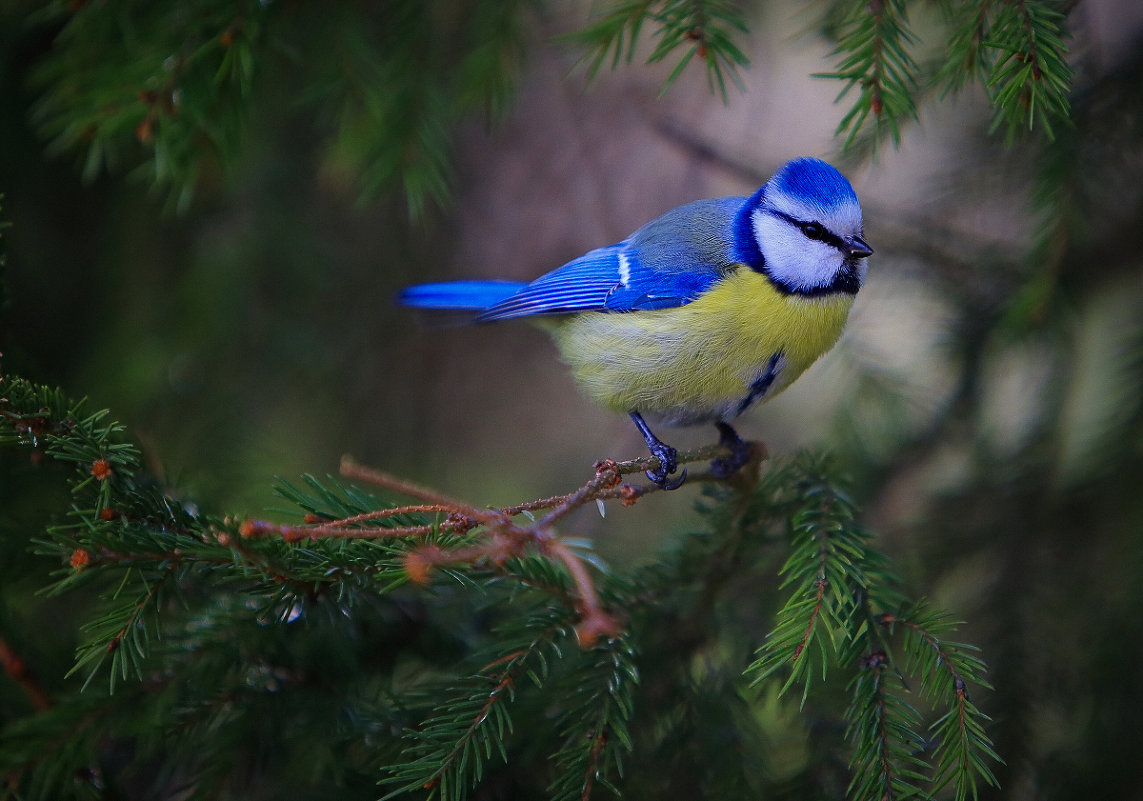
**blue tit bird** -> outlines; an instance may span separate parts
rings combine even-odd
[[[785,389],[839,339],[855,296],[867,276],[866,258],[874,252],[864,239],[861,208],[850,182],[835,167],[813,157],[786,162],[753,196],[699,200],[674,209],[648,223],[617,244],[595,249],[528,283],[500,281],[466,281],[417,285],[404,290],[398,301],[411,307],[469,312],[477,323],[542,316],[581,390],[604,406],[630,415],[659,464],[646,475],[659,486],[671,490],[682,483],[686,470],[675,479],[677,452],[654,434],[647,420],[668,425],[715,424],[731,456],[713,462],[714,472],[726,476],[747,462],[750,450],[727,422]]]

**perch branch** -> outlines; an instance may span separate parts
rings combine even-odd
[[[590,573],[583,559],[555,534],[554,525],[591,501],[620,500],[626,506],[659,489],[656,484],[625,484],[622,477],[640,473],[658,464],[654,456],[619,462],[609,459],[595,463],[593,476],[577,489],[565,494],[500,508],[481,508],[410,481],[357,463],[348,455],[341,460],[341,475],[422,501],[335,520],[313,520],[299,526],[247,519],[238,530],[244,539],[276,535],[289,542],[330,538],[357,539],[424,538],[443,530],[457,535],[483,528],[475,542],[450,549],[426,542],[405,554],[404,568],[411,582],[426,584],[433,569],[448,564],[486,565],[501,571],[510,558],[523,556],[529,547],[566,569],[575,590],[571,600],[581,618],[576,630],[581,645],[588,648],[601,636],[613,636],[621,630],[618,620],[603,608]],[[679,455],[679,464],[710,460],[727,454],[726,448],[717,445],[695,449]],[[765,455],[765,447],[754,445],[752,462],[730,481],[755,483]],[[445,515],[435,524],[405,526],[380,524],[387,519],[414,513]],[[691,481],[723,480],[708,472],[693,474]],[[514,518],[546,510],[542,517],[518,524]]]

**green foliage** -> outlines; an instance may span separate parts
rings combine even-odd
[[[1041,128],[1050,139],[1057,124],[1067,121],[1070,113],[1068,97],[1072,78],[1065,42],[1066,11],[1056,0],[981,0],[977,2],[940,4],[949,35],[935,63],[918,59],[916,52],[922,43],[909,24],[910,0],[835,0],[826,9],[822,32],[835,43],[836,69],[817,76],[844,82],[838,101],[853,97],[837,128],[844,151],[888,137],[896,147],[900,142],[903,124],[917,118],[919,97],[932,89],[959,90],[978,82],[988,93],[995,112],[993,129],[1004,127],[1010,140],[1018,130]],[[743,86],[737,70],[750,64],[730,34],[748,32],[747,17],[735,2],[624,0],[604,5],[590,23],[567,39],[585,48],[589,78],[594,78],[605,64],[614,68],[633,59],[642,31],[648,26],[656,42],[647,62],[660,62],[678,51],[683,53],[663,88],[668,89],[696,54],[705,63],[711,88],[727,100],[726,79]]]
[[[525,13],[533,4],[532,0],[477,0],[464,4],[402,0],[372,11],[345,6],[331,19],[315,20],[326,46],[338,48],[340,61],[312,60],[335,68],[312,78],[303,75],[303,97],[331,116],[335,133],[327,155],[335,172],[354,177],[365,198],[373,198],[397,185],[403,188],[413,215],[421,214],[428,202],[443,204],[448,197],[451,140],[457,125],[476,112],[492,120],[504,111],[513,96],[518,70],[524,54]]]
[[[636,652],[626,636],[620,635],[587,654],[588,660],[569,678],[570,702],[564,709],[557,723],[557,731],[562,740],[552,759],[558,769],[548,789],[552,801],[572,801],[592,796],[595,786],[601,786],[620,798],[619,781],[623,774],[622,754],[633,750],[634,746],[630,732],[630,722],[634,715],[634,696],[639,677]]]
[[[806,476],[797,487],[798,495],[805,502],[795,510],[790,520],[794,548],[780,572],[786,576],[781,589],[793,587],[789,602],[777,613],[774,628],[752,669],[760,682],[792,661],[792,668],[782,687],[783,692],[797,681],[804,685],[802,704],[808,695],[815,666],[819,667],[824,680],[829,662],[855,639],[857,632],[847,631],[852,621],[861,628],[866,624],[858,615],[862,601],[873,592],[880,596],[888,594],[889,579],[879,565],[882,558],[868,547],[869,535],[854,525],[855,509],[844,493],[836,491],[820,473],[816,476]]]
[[[132,2],[111,4],[55,2],[40,13],[38,23],[58,27],[50,57],[38,63],[31,80],[42,96],[32,115],[54,152],[81,152],[83,177],[91,181],[101,173],[132,166],[147,183],[169,192],[177,206],[185,208],[207,160],[224,160],[238,148],[266,42],[266,29],[275,5],[250,1],[239,4],[202,1],[175,4]]]
[[[920,715],[908,702],[886,685],[890,677],[886,660],[881,652],[868,657],[862,671],[851,682],[852,701],[847,712],[847,737],[857,745],[851,765],[855,773],[847,792],[853,798],[896,798],[927,797],[923,788],[927,781],[927,763],[919,756],[925,751],[925,741],[919,733],[921,726]]]
[[[902,124],[918,117],[918,99],[935,88],[942,94],[978,84],[986,90],[994,110],[993,131],[1003,127],[1010,142],[1019,131],[1040,128],[1050,140],[1057,125],[1068,122],[1070,111],[1068,97],[1072,79],[1065,34],[1066,10],[1055,0],[975,0],[969,3],[940,3],[948,41],[936,44],[937,56],[923,59],[916,54],[923,43],[909,26],[908,11],[921,5],[903,0],[877,0],[872,3],[838,0],[827,10],[825,30],[837,42],[833,56],[839,60],[837,69],[818,76],[844,81],[839,101],[856,89],[856,97],[838,125],[837,135],[844,135],[843,149],[873,144],[887,135],[896,147],[900,142]]]
[[[523,50],[523,19],[533,0],[473,0],[464,3],[403,0],[383,4],[226,2],[207,0],[180,2],[66,3],[60,0],[32,16],[33,23],[55,32],[50,51],[36,64],[31,81],[41,96],[32,117],[55,153],[78,153],[85,179],[125,169],[166,194],[175,207],[185,210],[202,180],[227,167],[242,150],[252,119],[263,125],[309,125],[324,142],[324,157],[331,170],[356,184],[365,199],[399,186],[414,213],[447,197],[452,132],[470,114],[498,115],[510,100]]]
[[[587,49],[585,57],[589,79],[594,79],[609,60],[611,69],[633,60],[644,24],[650,23],[656,43],[647,60],[649,64],[663,61],[679,51],[684,52],[667,78],[662,91],[667,91],[696,56],[704,65],[710,87],[727,103],[727,79],[745,91],[738,70],[749,66],[749,60],[734,42],[734,32],[746,33],[747,25],[738,3],[732,0],[621,0],[606,7],[583,29],[567,37],[569,41]]]
[[[977,796],[977,777],[993,787],[998,785],[989,763],[1000,761],[984,729],[989,720],[969,698],[969,684],[989,688],[984,676],[987,667],[977,655],[979,649],[969,644],[947,640],[944,636],[955,632],[957,624],[946,613],[929,608],[921,602],[900,615],[882,618],[890,626],[904,631],[902,648],[908,655],[905,672],[920,678],[920,695],[935,705],[943,705],[946,711],[930,726],[938,761],[935,783],[938,789],[951,782],[957,800]]]
[[[969,683],[984,687],[984,665],[971,646],[942,638],[955,628],[944,613],[931,611],[924,603],[906,605],[883,556],[869,546],[870,536],[855,525],[855,508],[845,493],[834,486],[823,463],[799,463],[800,473],[785,477],[794,508],[790,521],[791,552],[783,567],[783,590],[792,590],[775,617],[775,626],[747,672],[759,683],[788,668],[781,692],[797,682],[803,685],[802,706],[809,696],[812,677],[819,672],[824,681],[831,664],[857,671],[848,684],[851,700],[847,715],[847,737],[855,746],[849,795],[853,799],[927,797],[952,781],[957,801],[976,794],[976,780],[997,786],[989,762],[1000,760],[984,730],[987,718],[967,697]],[[931,703],[941,716],[928,728],[938,762],[931,780],[926,775],[927,764],[920,756],[929,740],[923,732],[920,715],[902,695],[909,691],[904,676],[916,676],[920,682],[920,696]],[[897,658],[891,637],[896,629],[905,632],[898,647],[904,660]]]
[[[30,79],[39,96],[32,117],[53,152],[77,155],[85,179],[124,169],[166,194],[175,208],[186,209],[199,185],[230,165],[247,145],[251,125],[310,128],[329,173],[356,186],[364,200],[400,187],[413,214],[448,200],[452,139],[461,124],[476,113],[494,120],[509,106],[524,58],[529,15],[537,0],[394,1],[378,6],[363,3],[297,4],[204,0],[176,3],[68,3],[59,0],[30,16],[32,23],[55,33],[50,50],[36,62]],[[838,100],[853,97],[838,126],[844,149],[887,136],[898,145],[903,124],[917,116],[919,95],[931,89],[959,90],[974,82],[986,87],[995,109],[994,127],[1040,129],[1049,135],[1068,118],[1071,71],[1066,59],[1066,9],[1056,0],[985,0],[942,4],[949,37],[935,66],[917,59],[919,40],[908,23],[909,0],[833,0],[826,10],[824,32],[835,44],[836,69],[819,74],[845,83]],[[632,60],[645,33],[653,40],[647,63],[676,60],[662,88],[666,92],[691,63],[701,62],[712,91],[728,102],[728,82],[744,89],[740,71],[750,64],[738,40],[748,33],[748,6],[735,0],[617,0],[603,4],[582,29],[564,38],[583,50],[589,77]]]
[[[210,515],[158,488],[140,471],[138,451],[105,412],[90,413],[58,393],[9,376],[0,383],[0,446],[19,447],[69,472],[73,506],[35,542],[36,553],[61,565],[42,591],[85,610],[74,623],[77,646],[73,670],[45,709],[6,717],[0,728],[0,772],[20,798],[84,797],[105,781],[160,795],[179,785],[187,798],[244,797],[256,786],[286,788],[305,770],[316,797],[334,785],[351,798],[380,778],[390,798],[419,797],[459,801],[489,784],[566,800],[596,797],[653,798],[689,782],[721,795],[761,784],[756,768],[772,758],[755,732],[760,699],[748,683],[804,684],[801,707],[820,695],[827,715],[836,671],[849,674],[850,709],[831,713],[846,724],[846,739],[830,746],[854,768],[849,796],[856,801],[930,794],[949,783],[957,800],[976,795],[977,781],[995,784],[986,716],[969,699],[968,687],[986,687],[983,664],[971,646],[951,641],[948,617],[924,604],[905,604],[885,558],[856,524],[856,509],[823,460],[806,456],[775,466],[752,492],[713,487],[702,502],[710,530],[686,538],[650,566],[598,575],[600,598],[625,628],[596,642],[583,641],[579,586],[564,564],[531,552],[499,562],[482,558],[434,571],[430,587],[413,587],[409,559],[426,547],[459,553],[480,543],[480,532],[433,524],[424,538],[407,533],[434,522],[415,510],[377,517],[393,504],[332,479],[279,484],[279,495],[311,524],[273,531]],[[923,734],[921,716],[908,704],[903,675],[918,677],[919,695],[941,714]],[[324,537],[323,520],[370,526],[360,537]],[[773,575],[779,561],[785,579],[778,591],[765,579],[742,586],[741,575]],[[135,754],[123,764],[108,757],[108,744]],[[936,761],[935,776],[927,778],[926,749]],[[757,659],[750,665],[749,644],[762,641]]]
[[[484,779],[485,763],[497,753],[506,764],[509,758],[504,739],[516,730],[509,711],[516,697],[516,680],[526,678],[537,687],[542,687],[549,676],[549,658],[559,659],[573,634],[569,619],[553,610],[539,610],[526,620],[522,631],[506,632],[511,639],[497,642],[490,661],[474,673],[447,689],[426,720],[406,733],[410,743],[406,750],[406,761],[393,766],[390,782],[400,785],[385,798],[391,798],[422,788],[430,788],[443,799],[464,799],[469,788]]]
[[[839,102],[856,87],[858,91],[857,99],[838,125],[837,134],[846,134],[843,149],[852,146],[865,125],[871,121],[877,139],[887,131],[895,146],[900,142],[902,120],[916,117],[915,96],[918,67],[909,52],[917,40],[908,27],[905,0],[876,0],[872,4],[854,2],[838,8],[842,15],[836,32],[837,44],[833,55],[841,59],[837,71],[819,76],[845,81],[845,86],[838,98]]]
[[[971,81],[981,81],[988,92],[994,108],[994,129],[1004,126],[1010,139],[1021,127],[1031,130],[1039,123],[1051,139],[1054,124],[1067,121],[1070,111],[1068,96],[1072,77],[1064,37],[1065,7],[1055,1],[1023,0],[1019,2],[998,2],[994,0],[976,0],[965,4],[945,6],[946,16],[954,26],[946,58],[935,79],[946,89],[959,90]]]

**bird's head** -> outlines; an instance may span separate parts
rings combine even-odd
[[[874,252],[864,240],[861,209],[856,194],[847,179],[835,168],[823,161],[812,158],[799,158],[786,163],[747,203],[740,218],[739,237],[748,253],[747,263],[767,274],[780,289],[789,293],[814,295],[835,292],[856,293],[865,280],[867,269],[865,259]]]

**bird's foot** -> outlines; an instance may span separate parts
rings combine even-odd
[[[629,414],[643,435],[651,455],[657,459],[659,463],[655,469],[645,471],[647,478],[662,489],[667,491],[677,489],[684,483],[687,473],[685,467],[676,478],[669,478],[676,471],[678,466],[676,449],[668,445],[657,438],[639,413],[633,410]]]
[[[659,464],[655,469],[645,471],[647,478],[662,489],[667,491],[677,489],[684,483],[687,473],[685,467],[676,478],[669,478],[678,468],[676,449],[660,441],[653,444],[648,443],[651,454],[658,460]]]
[[[731,451],[728,456],[715,459],[711,462],[711,474],[717,478],[726,479],[752,460],[753,450],[750,444],[742,439],[732,427],[723,421],[715,424],[720,434],[719,445]]]

